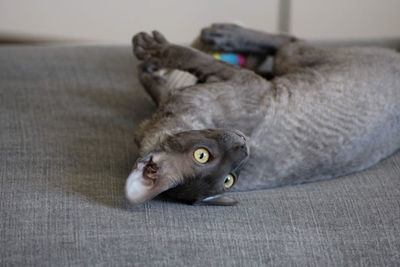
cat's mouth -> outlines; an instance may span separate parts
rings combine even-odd
[[[151,156],[149,160],[145,166],[144,165],[142,173],[143,177],[143,178],[148,179],[154,182],[155,182],[158,176],[158,174],[159,166],[154,162],[153,161],[153,157]]]
[[[158,160],[157,155],[153,155],[153,153],[150,153],[143,158],[139,158],[136,162],[134,168],[128,177],[125,186],[125,192],[126,196],[130,203],[135,204],[140,204],[152,198],[173,186],[168,180],[163,177],[160,172],[161,166],[157,162]]]
[[[146,179],[147,177],[143,175],[143,171],[146,167],[146,163],[138,159],[136,163],[134,168],[128,177],[125,187],[125,193],[128,200],[133,204],[139,204],[143,202],[147,199],[148,192],[151,188],[154,182],[153,179]]]

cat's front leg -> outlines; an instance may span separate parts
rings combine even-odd
[[[138,67],[138,77],[142,85],[158,106],[167,96],[170,89],[167,85],[167,80],[157,68],[148,62],[142,62]]]
[[[195,49],[181,46],[169,43],[161,33],[154,31],[152,35],[143,32],[135,35],[132,40],[134,53],[139,60],[143,60],[158,68],[163,68],[178,69],[192,73],[198,78],[200,82],[226,81],[230,80],[239,81],[243,80],[243,76],[253,75],[257,75],[249,71],[218,60]]]

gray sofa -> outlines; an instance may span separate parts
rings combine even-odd
[[[189,206],[159,198],[137,207],[130,207],[124,197],[124,182],[137,156],[133,135],[139,122],[152,114],[155,108],[140,86],[135,74],[136,64],[129,47],[72,47],[0,47],[0,266],[7,266],[221,266],[394,266],[400,264],[400,152],[366,171],[334,180],[275,189],[240,193],[234,193],[240,204],[230,207]]]

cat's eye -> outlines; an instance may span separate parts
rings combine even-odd
[[[207,149],[203,148],[199,148],[194,151],[194,157],[196,161],[200,163],[204,163],[208,162],[210,158],[210,154]]]
[[[229,174],[226,176],[225,176],[224,180],[224,184],[225,188],[229,188],[233,186],[232,185],[234,184],[234,179],[233,175]]]

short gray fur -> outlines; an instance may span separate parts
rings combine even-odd
[[[142,83],[160,106],[153,118],[141,124],[137,137],[143,155],[157,147],[166,137],[183,131],[213,128],[233,128],[244,132],[248,136],[251,156],[233,190],[252,190],[320,180],[341,176],[368,168],[394,152],[400,147],[400,55],[393,51],[380,48],[352,48],[324,49],[315,47],[289,36],[268,34],[249,30],[233,25],[214,25],[202,31],[203,41],[214,45],[216,49],[228,51],[275,54],[275,77],[271,80],[266,80],[251,71],[221,62],[196,50],[168,43],[161,34],[154,32],[152,37],[143,32],[134,37],[134,52],[138,58],[144,60],[146,68],[139,69]],[[197,76],[202,83],[189,87],[173,90],[163,87],[162,78],[148,69],[173,68],[188,71]]]

